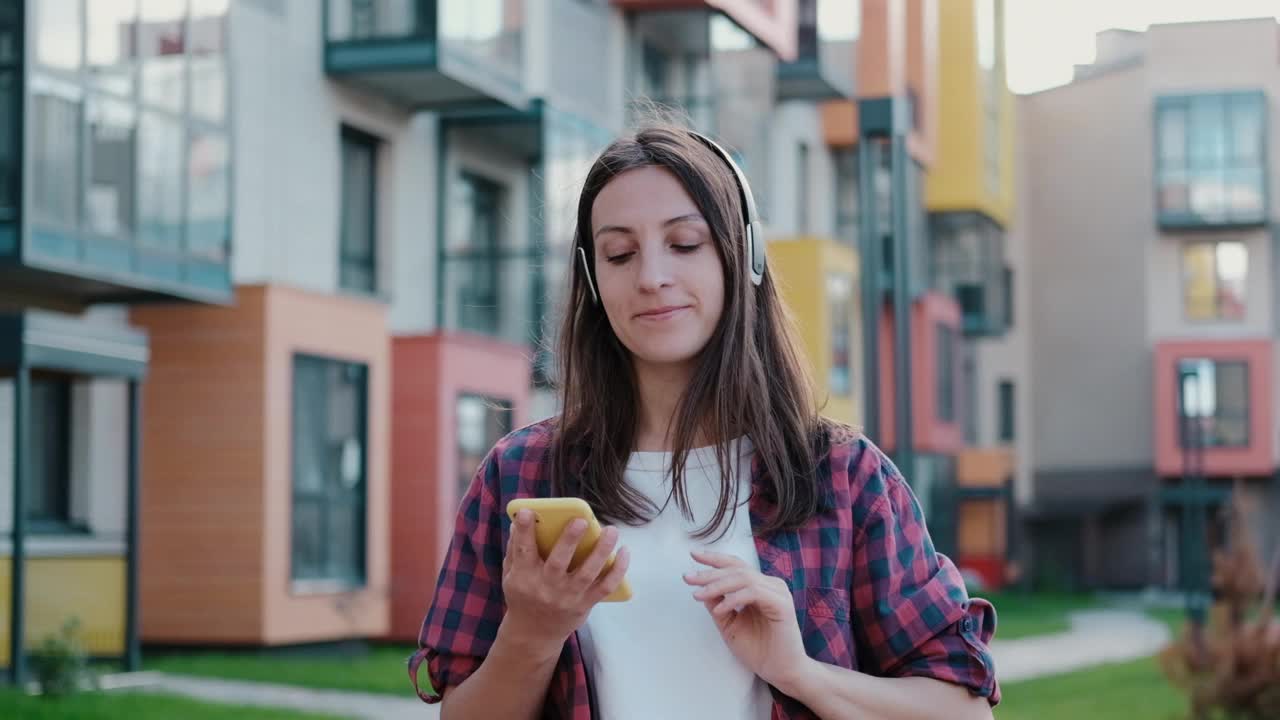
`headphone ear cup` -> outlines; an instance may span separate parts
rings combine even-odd
[[[584,248],[578,246],[577,251],[587,287],[595,304],[599,304],[600,300],[595,285],[589,262]]]
[[[757,286],[762,283],[765,270],[766,260],[765,255],[766,251],[764,237],[759,221],[754,221],[747,226],[747,246],[750,275],[752,283]]]

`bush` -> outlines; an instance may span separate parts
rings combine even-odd
[[[74,694],[89,682],[88,663],[88,654],[79,638],[80,622],[78,618],[73,617],[67,620],[58,633],[47,635],[32,657],[36,678],[43,696],[53,698]]]
[[[1205,627],[1189,623],[1184,629],[1180,639],[1160,654],[1160,660],[1166,676],[1188,694],[1193,717],[1197,719],[1222,718],[1245,720],[1270,720],[1280,717],[1280,620],[1274,614],[1277,580],[1280,575],[1280,551],[1269,572],[1264,572],[1249,534],[1243,506],[1237,490],[1232,505],[1229,547],[1214,554],[1212,582],[1215,600]]]

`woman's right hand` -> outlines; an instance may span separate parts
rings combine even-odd
[[[501,629],[528,651],[545,658],[558,657],[566,638],[585,622],[591,608],[613,592],[622,582],[629,564],[629,555],[626,547],[619,549],[610,572],[600,575],[618,541],[617,529],[606,527],[592,552],[572,573],[569,567],[578,544],[586,529],[586,522],[578,518],[570,523],[545,561],[540,556],[536,545],[533,512],[522,508],[513,522],[503,565],[503,587],[507,608]]]

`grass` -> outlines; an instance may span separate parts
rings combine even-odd
[[[0,688],[0,717],[28,720],[79,720],[83,718],[94,718],[98,720],[170,720],[174,718],[189,720],[243,720],[248,717],[257,720],[310,720],[329,719],[337,716],[255,707],[209,703],[168,695],[133,692],[85,693],[65,698],[51,699],[26,695],[11,688]]]
[[[1061,594],[1008,592],[1004,593],[975,593],[980,597],[987,599],[993,603],[997,612],[997,624],[996,639],[1007,640],[1036,635],[1064,632],[1069,629],[1068,613],[1097,606],[1097,601],[1091,596],[1083,594]]]
[[[331,653],[290,654],[247,652],[195,652],[183,654],[144,656],[143,669],[178,674],[283,684],[325,689],[378,693],[413,697],[413,691],[407,675],[406,661],[415,648],[405,645],[374,645],[366,651],[335,651]],[[427,688],[425,666],[419,673],[419,681]]]
[[[1081,671],[1009,684],[1002,686],[1003,699],[995,711],[996,720],[1064,720],[1082,718],[1098,720],[1180,720],[1187,715],[1186,700],[1167,682],[1153,657],[1136,661],[1105,665]]]

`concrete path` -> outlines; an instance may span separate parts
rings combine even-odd
[[[1075,612],[1069,615],[1070,630],[1060,633],[1002,641],[997,638],[991,645],[999,679],[1003,683],[1068,672],[1106,663],[1134,660],[1153,655],[1165,647],[1172,639],[1168,627],[1138,611],[1115,609],[1102,609]]]
[[[1103,609],[1076,612],[1069,615],[1070,630],[1061,633],[993,642],[992,649],[1000,682],[1005,683],[1068,672],[1106,663],[1133,660],[1154,655],[1172,640],[1167,626],[1135,610]],[[105,677],[107,687],[116,691],[134,690],[169,693],[207,701],[284,708],[329,714],[361,720],[431,720],[439,717],[439,705],[425,705],[416,698],[304,688],[299,687],[195,677],[154,672],[144,672]]]
[[[363,720],[431,720],[439,717],[439,705],[428,705],[411,696],[401,697],[375,694],[325,690],[252,682],[235,681],[151,672],[115,675],[105,683],[115,691],[142,691],[173,694],[206,701],[283,708],[334,715],[340,717]]]

